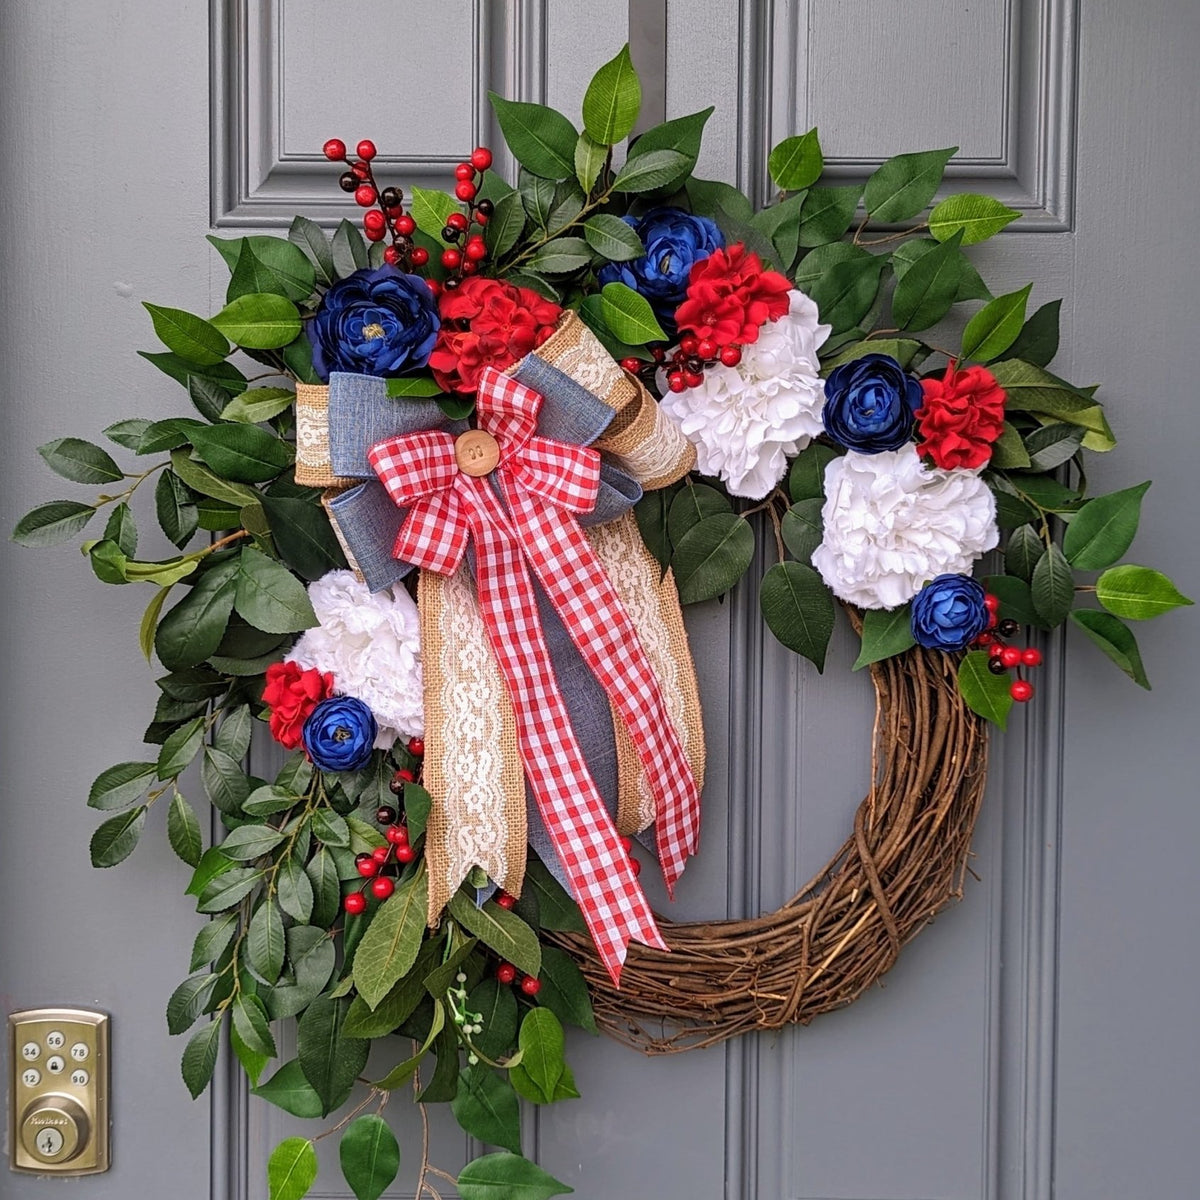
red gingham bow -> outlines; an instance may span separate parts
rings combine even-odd
[[[475,542],[478,592],[484,624],[511,697],[524,766],[540,812],[602,958],[616,984],[630,939],[666,950],[648,904],[586,764],[555,677],[529,572],[532,568],[565,627],[629,730],[656,799],[659,860],[669,894],[699,840],[699,800],[696,784],[655,675],[626,610],[573,515],[593,509],[599,490],[599,454],[595,450],[535,436],[541,394],[490,368],[483,373],[476,403],[480,427],[495,438],[501,451],[495,473],[504,502],[486,478],[463,474],[455,460],[455,436],[440,430],[398,436],[370,448],[369,461],[397,505],[410,508],[393,549],[396,557],[444,575],[457,570],[470,537]]]

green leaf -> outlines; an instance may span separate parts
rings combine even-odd
[[[613,262],[628,261],[644,256],[645,250],[640,238],[629,224],[612,214],[600,214],[588,219],[583,226],[584,237],[592,250]]]
[[[961,245],[971,245],[988,239],[1020,216],[1019,212],[1009,208],[993,197],[981,194],[959,193],[947,197],[934,207],[929,217],[930,233],[939,241],[946,241],[957,232],[962,231]]]
[[[911,628],[911,606],[906,604],[894,610],[868,610],[863,613],[862,644],[860,653],[852,668],[857,671],[872,663],[892,657],[905,651],[916,643]]]
[[[258,492],[244,485],[223,480],[207,468],[191,458],[186,448],[173,450],[171,457],[171,469],[193,490],[236,508],[259,502]]]
[[[525,886],[537,896],[540,923],[543,929],[586,933],[586,926],[577,904],[539,859],[531,854],[526,863]]]
[[[1075,424],[1100,435],[1101,443],[1110,448],[1115,441],[1101,408],[1090,396],[1041,368],[1016,358],[1010,358],[994,364],[990,371],[1006,392],[1006,409],[1010,412],[1031,412]],[[1093,449],[1100,448],[1085,438],[1083,445]]]
[[[870,309],[878,293],[883,269],[887,264],[887,257],[867,254],[863,257],[853,257],[837,262],[810,284],[808,290],[810,296],[818,306],[821,321],[830,324],[835,335],[854,328]]]
[[[938,249],[940,243],[930,238],[916,238],[900,243],[892,253],[891,264],[899,281],[912,267],[928,254]],[[957,259],[959,273],[959,286],[954,299],[956,303],[972,299],[989,300],[994,298],[972,263],[960,250]]]
[[[591,253],[586,242],[582,238],[562,237],[549,242],[539,248],[528,261],[528,268],[536,272],[551,275],[571,273],[587,265],[591,260]]]
[[[361,996],[373,1008],[379,1004],[391,989],[413,966],[424,935],[428,894],[428,879],[424,870],[419,870],[414,876],[400,885],[378,910],[360,944],[354,958],[354,982]]]
[[[628,158],[611,185],[614,191],[625,193],[641,193],[661,188],[677,179],[688,169],[689,161],[688,157],[675,150],[662,149],[650,151]]]
[[[786,191],[797,191],[810,187],[820,176],[825,166],[817,129],[813,128],[804,134],[787,138],[772,149],[768,159],[768,170],[772,179],[779,188]]]
[[[103,430],[104,435],[117,444],[129,450],[137,451],[142,438],[154,422],[144,418],[133,418],[114,423]]]
[[[535,932],[515,914],[490,901],[479,908],[460,891],[451,897],[446,911],[467,931],[478,938],[503,959],[512,963],[525,974],[537,977],[541,968],[541,947]]]
[[[995,675],[988,669],[989,655],[984,651],[970,651],[961,660],[958,670],[958,687],[964,701],[973,712],[1005,730],[1010,710],[1014,702],[1010,693],[1010,681],[1008,675]]]
[[[230,913],[206,922],[197,933],[194,940],[189,969],[193,971],[212,963],[222,955],[232,941],[238,926],[238,915]]]
[[[496,201],[493,214],[484,230],[485,241],[491,258],[494,262],[506,254],[518,243],[524,229],[526,217],[520,194],[514,190]]]
[[[563,950],[545,944],[542,948],[542,970],[539,978],[542,986],[537,999],[538,1004],[549,1008],[564,1024],[571,1023],[593,1033],[597,1031],[591,1000],[583,974],[573,958]]]
[[[281,912],[276,900],[268,896],[256,909],[250,921],[246,937],[247,957],[250,967],[269,985],[278,981],[286,953],[285,935]],[[222,847],[230,857],[238,857],[229,851],[223,842]]]
[[[198,525],[198,513],[194,500],[194,495],[172,470],[160,473],[155,490],[156,514],[161,528],[174,545],[181,548],[190,540]]]
[[[261,292],[239,296],[226,305],[212,320],[212,324],[237,345],[251,349],[275,349],[286,345],[295,339],[301,331],[300,316],[294,304],[285,297],[269,293]]]
[[[155,648],[162,665],[173,671],[196,666],[215,652],[223,636],[233,604],[235,585],[234,564],[227,561],[206,571],[182,601],[173,608],[159,624],[155,636]]]
[[[183,310],[143,302],[143,306],[150,314],[156,334],[168,349],[189,362],[202,366],[212,366],[224,361],[231,349],[229,343],[219,330],[207,321]]]
[[[218,474],[240,483],[261,483],[273,479],[294,462],[294,449],[273,433],[254,425],[223,424],[194,430],[192,441],[196,455]]]
[[[641,87],[626,44],[613,59],[601,66],[590,82],[583,98],[582,111],[584,125],[588,136],[596,142],[607,146],[623,141],[634,127],[640,109],[642,96]]]
[[[93,506],[74,501],[53,501],[36,507],[21,517],[14,529],[11,539],[19,544],[34,547],[52,546],[67,540],[82,530],[97,510]]]
[[[1028,319],[1017,338],[1007,351],[1007,356],[1044,368],[1049,364],[1057,353],[1059,342],[1059,318],[1062,300],[1055,300],[1043,305]]]
[[[187,864],[194,867],[199,863],[203,847],[199,821],[195,811],[183,796],[176,793],[172,799],[168,813],[168,838],[173,850]]]
[[[763,578],[760,594],[760,607],[767,625],[782,644],[812,661],[819,672],[823,671],[826,652],[834,624],[834,609],[832,597],[818,575],[811,567],[795,562],[784,562],[773,565]]]
[[[342,1029],[349,1001],[322,996],[313,1001],[299,1018],[297,1029],[298,1058],[305,1077],[321,1099],[323,1117],[344,1102],[365,1065],[370,1047],[369,1040],[344,1036]]]
[[[874,221],[884,223],[903,221],[921,212],[931,201],[940,183],[947,163],[959,147],[899,155],[887,160],[871,175],[866,184],[864,198],[866,209]],[[940,240],[948,242],[954,238],[956,246],[963,238],[950,231]]]
[[[280,908],[294,920],[303,924],[309,921],[312,915],[314,900],[312,884],[302,864],[295,857],[289,856],[282,861],[277,881],[277,894]]]
[[[410,836],[414,840],[424,833],[432,804],[432,798],[426,790],[418,784],[406,784],[404,792],[404,805]]]
[[[1081,570],[1100,570],[1115,564],[1130,547],[1138,528],[1142,498],[1150,486],[1149,482],[1093,499],[1081,507],[1067,528],[1063,542],[1064,555],[1074,567]]]
[[[1031,466],[1030,458],[1019,432],[1012,424],[1005,422],[1000,436],[993,444],[991,458],[988,463],[993,469],[1002,470],[1027,468]]]
[[[386,394],[392,398],[425,398],[442,396],[441,389],[431,375],[420,374],[391,378],[386,381]]]
[[[286,835],[280,831],[264,824],[249,823],[241,825],[230,831],[220,847],[223,854],[234,861],[245,862],[251,861],[268,853],[285,840]]]
[[[298,498],[278,497],[263,494],[262,503],[271,527],[272,537],[280,557],[287,566],[306,580],[317,580],[332,570],[345,569],[346,561],[328,518],[319,504]]]
[[[331,251],[337,275],[341,278],[346,278],[357,270],[368,267],[368,255],[365,242],[357,227],[344,218],[339,224],[331,238]]]
[[[251,790],[250,781],[242,770],[240,764],[225,751],[214,747],[205,747],[201,767],[201,780],[206,794],[211,802],[220,812],[230,815],[238,815]]]
[[[102,771],[93,782],[89,791],[87,803],[89,807],[103,811],[109,811],[124,808],[138,800],[146,791],[155,776],[155,764],[140,762],[121,762]]]
[[[461,212],[462,207],[454,197],[442,191],[415,186],[411,189],[412,193],[411,214],[419,229],[442,245],[448,244],[441,236],[441,231],[445,227],[448,216],[455,212]]]
[[[521,1023],[518,1044],[521,1054],[520,1063],[510,1068],[510,1078],[519,1092],[535,1103],[550,1103],[554,1100],[556,1086],[563,1075],[566,1066],[564,1057],[565,1041],[562,1025],[554,1014],[547,1008],[535,1008],[527,1012]]]
[[[233,867],[214,876],[200,889],[197,910],[203,913],[216,913],[225,911],[237,904],[257,886],[263,875],[261,871],[243,867]],[[221,855],[223,861],[230,861]]]
[[[854,219],[862,189],[858,184],[838,187],[812,187],[805,198],[801,209],[798,239],[800,247],[811,248],[836,242],[847,232]]]
[[[1074,599],[1074,582],[1071,566],[1057,545],[1051,544],[1043,552],[1034,569],[1031,581],[1031,594],[1035,610],[1050,628],[1057,625],[1066,618]]]
[[[566,179],[574,174],[574,157],[578,134],[569,120],[562,114],[544,105],[507,100],[493,92],[489,92],[488,97],[494,109],[504,140],[519,163],[535,175],[554,180]]]
[[[1139,565],[1128,564],[1110,568],[1102,573],[1096,582],[1096,596],[1101,605],[1116,616],[1134,620],[1150,619],[1178,607],[1193,605],[1193,601],[1182,594],[1168,577],[1159,571]]]
[[[798,192],[771,205],[757,213],[751,222],[751,228],[767,239],[780,267],[788,271],[797,256],[799,247],[800,211],[808,192]]]
[[[788,477],[788,488],[791,499],[795,503],[814,498],[823,498],[825,470],[829,462],[838,456],[835,450],[821,443],[812,442],[793,460]]]
[[[572,1193],[573,1189],[562,1183],[534,1164],[516,1154],[500,1152],[482,1156],[467,1164],[458,1175],[457,1187],[462,1200],[547,1200],[554,1196]]]
[[[317,621],[305,588],[285,567],[253,547],[246,547],[240,552],[234,605],[238,613],[254,627],[269,633],[295,632],[315,626]]]
[[[442,941],[430,938],[422,943],[413,967],[397,981],[373,1010],[362,996],[355,996],[348,1011],[344,1026],[346,1035],[367,1038],[377,1038],[393,1032],[409,1018],[427,994],[422,981],[441,956]]]
[[[960,235],[955,236],[926,253],[911,266],[896,285],[892,303],[893,320],[903,329],[922,330],[930,327],[943,317],[954,302],[959,287],[961,254],[959,249]]]
[[[145,610],[139,626],[139,646],[147,662],[151,662],[158,620],[170,587],[163,587],[154,596]]]
[[[604,286],[601,292],[601,310],[605,321],[616,337],[631,345],[637,346],[652,342],[667,340],[667,336],[660,326],[648,301],[637,292],[620,282],[613,282]]]
[[[985,582],[988,589],[1000,599],[999,619],[1014,619],[1022,625],[1032,625],[1042,629],[1047,627],[1033,605],[1030,585],[1026,580],[1010,575],[988,576]]]
[[[322,844],[339,848],[348,848],[350,844],[350,832],[345,820],[338,814],[328,809],[318,809],[313,815],[313,833]]]
[[[294,984],[281,983],[268,991],[266,999],[269,1014],[272,1019],[283,1019],[294,1016],[304,1010],[325,988],[335,967],[336,955],[331,932],[311,926],[294,925],[286,930],[287,957],[294,976]]]
[[[59,475],[72,481],[87,484],[105,484],[121,480],[124,474],[109,454],[99,446],[80,438],[66,437],[57,439],[38,447],[38,451],[49,467]]]
[[[683,155],[687,161],[686,167],[681,173],[681,177],[693,169],[700,152],[703,133],[707,121],[715,109],[710,106],[697,112],[669,120],[653,127],[637,137],[629,150],[628,158],[633,158],[656,150],[667,149],[676,151]]]
[[[458,1080],[457,1094],[450,1105],[460,1128],[485,1144],[499,1146],[519,1155],[520,1149],[520,1112],[518,1098],[510,1083],[498,1073],[480,1063],[461,1073]]]
[[[258,996],[249,994],[243,991],[234,1000],[232,1007],[233,1027],[248,1048],[268,1058],[275,1057],[277,1052],[274,1040],[269,1027],[266,1010]]]
[[[139,355],[185,387],[191,379],[197,378],[209,381],[230,394],[235,394],[245,389],[247,382],[242,372],[228,362],[208,366],[192,363],[171,352],[154,353],[139,351]]]
[[[313,1119],[322,1116],[321,1099],[304,1077],[298,1059],[292,1059],[280,1067],[268,1081],[251,1089],[252,1093],[296,1117]]]
[[[99,868],[114,866],[128,857],[136,846],[144,827],[147,808],[143,805],[108,819],[95,830],[90,843],[90,856],[92,865]]]
[[[1021,331],[1025,318],[1026,307],[1032,284],[1024,288],[996,298],[974,315],[968,323],[963,334],[961,351],[963,359],[972,359],[985,364],[1001,356],[1012,344]]]
[[[853,261],[862,262],[876,258],[869,251],[846,242],[835,242],[815,248],[804,255],[793,274],[795,285],[802,290],[810,294],[817,281],[830,270],[840,263]]]
[[[204,717],[197,717],[170,735],[164,743],[158,759],[157,770],[159,779],[166,780],[175,777],[189,765],[199,751],[205,734],[206,724]]]
[[[474,1044],[489,1058],[497,1060],[515,1047],[518,1029],[518,1006],[511,986],[499,984],[494,976],[488,976],[475,986],[469,994],[467,1004],[470,1010],[481,1014],[482,1033],[474,1035]]]
[[[226,711],[216,731],[213,744],[215,748],[223,751],[233,759],[244,758],[249,749],[253,725],[253,718],[248,704],[243,704],[231,710]]]
[[[730,501],[722,492],[706,485],[687,482],[675,494],[671,502],[667,520],[667,529],[670,540],[673,544],[678,544],[687,532],[705,518],[718,514],[730,513],[732,509]]]
[[[821,542],[823,534],[822,509],[824,501],[819,498],[811,498],[792,505],[781,520],[781,535],[788,551],[800,562],[809,562],[812,553]]]
[[[343,1174],[357,1200],[377,1200],[396,1177],[400,1162],[400,1150],[398,1142],[386,1122],[377,1114],[367,1114],[357,1118],[345,1129],[339,1145],[339,1156]]]
[[[1030,459],[1029,468],[1038,471],[1051,471],[1071,459],[1079,449],[1085,433],[1083,428],[1065,423],[1054,423],[1034,430],[1026,436],[1024,444]]]
[[[325,286],[332,284],[336,278],[333,257],[327,237],[319,225],[307,217],[299,215],[294,217],[288,233],[288,240],[299,247],[313,265],[315,272],[315,280]]]
[[[274,785],[266,785],[254,789],[240,806],[246,814],[258,817],[266,816],[287,810],[300,802],[300,797],[288,789]]]
[[[243,1069],[252,1086],[256,1085],[271,1057],[253,1049],[245,1043],[235,1024],[229,1030],[230,1047]]]
[[[1032,525],[1022,524],[1010,534],[1005,550],[1005,565],[1009,574],[1018,577],[1026,582],[1031,582],[1034,570],[1043,553],[1043,544],[1039,535]]]
[[[171,1036],[179,1035],[191,1027],[209,1005],[220,977],[207,971],[189,977],[179,984],[168,999],[166,1014],[168,1031]]]
[[[290,1137],[281,1142],[272,1152],[268,1161],[269,1200],[299,1200],[307,1194],[317,1177],[318,1163],[314,1145],[310,1140],[298,1137]]]
[[[198,1098],[211,1080],[217,1058],[221,1020],[212,1021],[193,1034],[183,1054],[181,1068],[183,1079],[193,1099]]]
[[[671,562],[681,603],[690,604],[714,598],[730,590],[738,581],[749,567],[754,551],[754,533],[748,522],[735,513],[723,513],[704,518],[689,530],[675,547]]]
[[[242,296],[254,294],[275,294],[294,302],[308,299],[315,287],[315,271],[313,263],[303,250],[289,241],[270,236],[253,236],[235,240],[233,244],[240,246],[227,291],[227,300],[232,301]]]
[[[288,410],[295,401],[295,392],[289,389],[261,387],[249,389],[231,400],[222,410],[220,415],[222,420],[253,424],[264,422]]]
[[[1082,609],[1071,612],[1071,620],[1123,671],[1140,686],[1147,690],[1151,688],[1134,634],[1122,621],[1112,614],[1092,609]]]

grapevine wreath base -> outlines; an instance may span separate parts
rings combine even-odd
[[[960,898],[973,833],[987,779],[987,739],[984,721],[967,708],[956,685],[956,664],[946,654],[918,648],[870,666],[876,698],[872,756],[873,788],[856,810],[853,833],[825,868],[779,909],[752,919],[679,923],[657,917],[671,954],[633,945],[616,991],[587,936],[567,933],[548,935],[576,958],[587,980],[599,1025],[611,1036],[652,1056],[703,1047],[755,1030],[776,1030],[849,1004],[893,967],[901,948],[953,899]],[[848,608],[854,628],[861,632],[861,617]]]

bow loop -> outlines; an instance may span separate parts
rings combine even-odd
[[[394,503],[399,507],[406,508],[428,495],[451,488],[459,473],[454,450],[455,438],[445,431],[427,430],[390,438],[371,447],[367,455],[369,463],[384,485]]]
[[[495,437],[501,448],[501,465],[520,454],[535,432],[542,401],[541,394],[490,366],[482,372],[477,399],[477,410],[480,427]]]
[[[600,487],[600,453],[594,449],[567,444],[535,436],[530,439],[521,455],[510,462],[510,469],[515,479],[552,506],[576,513],[585,513],[594,510]]]

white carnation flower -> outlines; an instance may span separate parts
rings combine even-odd
[[[420,625],[416,603],[401,585],[372,594],[352,571],[340,570],[329,573],[309,585],[308,593],[320,625],[303,633],[288,657],[304,669],[312,668],[333,674],[335,693],[360,699],[370,707],[379,725],[375,746],[386,750],[398,739],[424,736],[422,673],[420,651]]]
[[[851,452],[830,462],[825,471],[824,538],[812,556],[812,563],[836,596],[863,609],[892,609],[908,601],[931,579],[943,573],[970,573],[973,561],[999,543],[994,496],[976,471],[927,469],[911,444],[899,450],[875,454]]]
[[[764,498],[785,474],[788,456],[794,456],[822,431],[823,383],[819,376],[818,350],[828,336],[831,326],[820,324],[816,304],[799,289],[789,293],[789,314],[762,326],[757,341],[744,347],[742,361],[735,367],[716,366],[706,369],[702,385],[677,394],[666,390],[660,406],[677,421],[686,437],[697,447],[697,471],[720,478],[732,495],[755,500]]]

